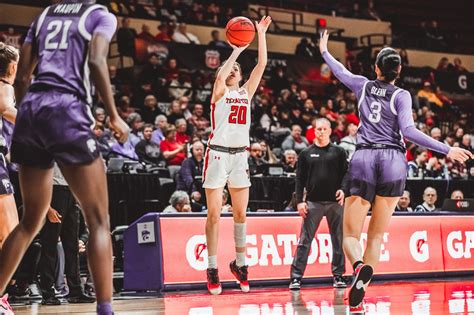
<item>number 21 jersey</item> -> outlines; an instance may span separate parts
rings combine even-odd
[[[217,145],[227,147],[247,147],[250,145],[249,141],[250,119],[251,102],[247,90],[243,88],[239,88],[238,90],[229,90],[226,86],[224,95],[215,103],[211,103],[211,120],[212,132],[209,139],[209,143],[212,145]]]
[[[89,43],[94,33],[101,33],[110,41],[115,31],[117,22],[115,17],[109,13],[106,7],[96,4],[92,1],[81,1],[65,0],[58,4],[47,7],[31,26],[25,41],[31,43],[38,56],[38,62],[37,73],[31,87],[41,90],[50,89],[75,94],[90,105],[92,101],[90,75],[88,64]]]

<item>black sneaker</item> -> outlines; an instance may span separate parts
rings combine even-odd
[[[208,290],[211,294],[216,295],[220,294],[222,292],[222,288],[220,282],[218,274],[218,269],[214,268],[208,268],[207,271],[207,286]]]
[[[93,303],[97,300],[96,299],[83,293],[78,294],[80,295],[69,295],[66,297],[68,302],[69,303],[74,304]]]
[[[230,269],[232,273],[235,277],[238,282],[239,282],[242,292],[249,292],[250,290],[248,279],[248,266],[242,266],[240,267],[236,265],[236,261],[235,260],[230,263]]]
[[[41,304],[44,305],[61,305],[61,302],[57,297],[53,296],[49,296],[51,297],[43,298]]]
[[[363,301],[365,294],[366,289],[369,283],[372,278],[373,273],[373,269],[370,265],[366,265],[361,263],[357,267],[354,272],[354,278],[349,293],[349,303],[350,307],[357,307],[361,305]]]
[[[341,276],[334,276],[333,279],[333,287],[336,288],[346,288],[347,286],[345,279]]]
[[[301,288],[301,279],[296,278],[292,278],[289,287],[290,290],[300,290]]]

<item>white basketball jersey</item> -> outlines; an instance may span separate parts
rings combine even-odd
[[[243,88],[239,88],[238,90],[229,90],[226,86],[224,95],[215,103],[211,103],[211,118],[212,132],[209,139],[209,144],[227,147],[249,147],[250,113],[250,99],[247,90]]]

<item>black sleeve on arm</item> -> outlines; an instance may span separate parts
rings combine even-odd
[[[296,179],[295,185],[296,199],[297,203],[299,203],[303,202],[303,196],[304,188],[306,184],[307,180],[307,167],[306,154],[306,150],[302,151],[304,152],[301,152],[297,162]]]

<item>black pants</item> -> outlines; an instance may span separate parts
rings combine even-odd
[[[55,282],[55,270],[57,258],[57,248],[58,238],[61,237],[61,241],[65,252],[65,272],[69,289],[69,295],[73,296],[81,294],[83,290],[80,279],[79,270],[78,240],[79,226],[79,208],[72,194],[67,186],[54,186],[51,206],[62,216],[61,223],[51,223],[47,218],[45,225],[40,233],[42,246],[42,252],[40,262],[40,286],[42,293],[44,299],[55,295],[53,286]]]
[[[343,214],[343,207],[336,202],[312,202],[308,201],[308,213],[303,222],[300,235],[300,239],[292,265],[291,270],[291,278],[302,278],[306,269],[308,257],[310,252],[312,242],[323,216],[326,216],[328,222],[333,250],[332,265],[332,272],[334,276],[342,276],[345,272],[345,259],[343,251],[342,242],[343,230],[342,232]]]

